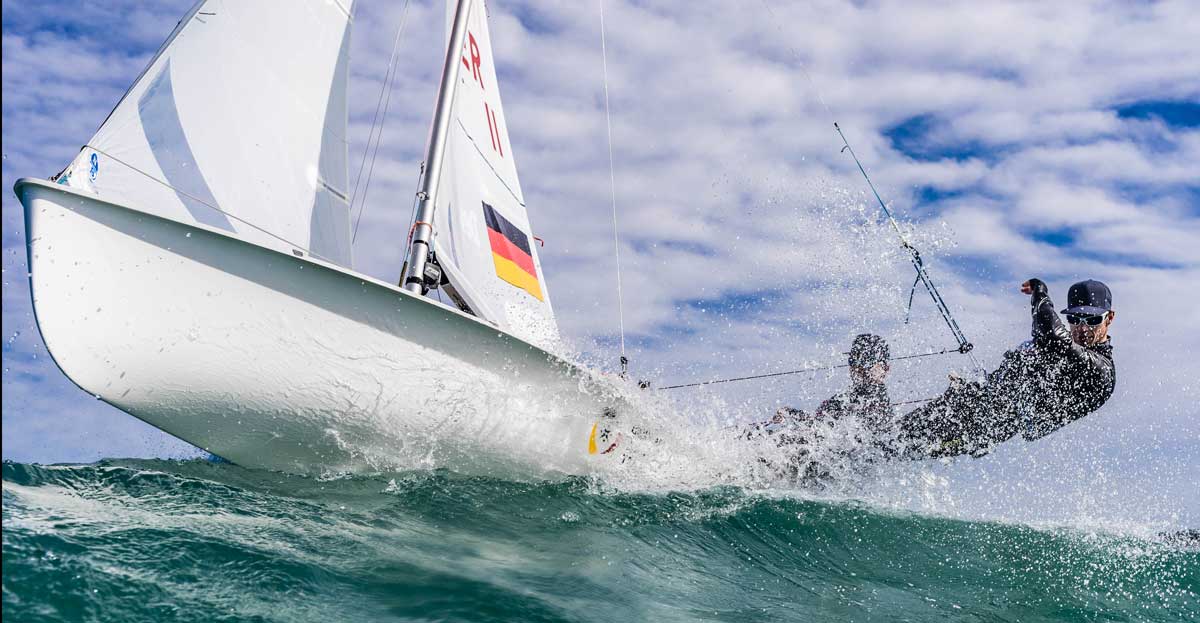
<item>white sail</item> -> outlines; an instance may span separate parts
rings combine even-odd
[[[352,264],[347,188],[346,93],[351,0],[206,0],[198,3],[181,21],[157,55],[58,181],[97,194],[103,199],[185,223],[199,223],[225,230],[247,241],[290,253],[298,250],[346,267]]]
[[[466,3],[469,14],[454,91],[452,115],[440,178],[435,181],[434,252],[453,287],[476,314],[535,344],[546,345],[558,339],[557,328],[518,176],[500,96],[485,6],[481,0]],[[448,2],[448,22],[453,23],[456,2]]]

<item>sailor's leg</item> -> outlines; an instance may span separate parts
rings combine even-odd
[[[981,456],[992,446],[1013,437],[1019,430],[1019,419],[1016,415],[1018,398],[1022,394],[1023,362],[1021,356],[1006,354],[1005,360],[997,370],[988,375],[988,381],[984,384],[973,382],[955,382],[942,395],[923,406],[901,417],[899,423],[899,437],[903,453],[906,457],[915,459],[965,455]]]
[[[1027,345],[1005,353],[1001,365],[994,371],[987,375],[987,380],[984,390],[990,397],[988,403],[990,410],[987,420],[987,426],[984,432],[992,445],[1004,442],[1018,434],[1024,425],[1023,411],[1033,408],[1037,392],[1035,386],[1037,382],[1033,373],[1033,362],[1039,354]]]
[[[988,410],[980,386],[972,384],[971,386],[952,386],[942,395],[919,408],[901,417],[899,429],[902,452],[907,458],[920,459],[974,453],[987,445],[981,434],[984,429]]]

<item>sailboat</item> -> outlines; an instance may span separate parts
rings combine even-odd
[[[619,455],[604,420],[630,407],[623,385],[561,356],[556,320],[516,169],[501,102],[484,0],[458,0],[448,7],[448,45],[401,283],[396,286],[353,270],[347,161],[347,78],[353,0],[203,0],[191,9],[75,159],[52,180],[21,178],[14,188],[24,208],[33,308],[44,343],[62,372],[84,391],[176,437],[242,466],[309,474],[436,465],[468,472],[522,476],[588,473]],[[431,288],[446,292],[453,305],[425,296]]]

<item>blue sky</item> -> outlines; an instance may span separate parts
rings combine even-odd
[[[1102,465],[1113,452],[1135,455],[1148,479],[1200,472],[1200,365],[1200,345],[1200,51],[1200,27],[1188,2],[977,3],[824,1],[785,3],[665,2],[605,1],[626,324],[635,372],[663,384],[775,370],[839,358],[851,336],[866,329],[884,333],[901,353],[954,344],[927,300],[918,296],[911,325],[902,324],[912,273],[832,128],[831,110],[915,242],[986,366],[1027,335],[1025,301],[1015,290],[1024,278],[1042,276],[1060,300],[1075,280],[1098,277],[1112,285],[1119,319],[1113,330],[1120,373],[1117,396],[1103,410],[1050,439],[956,469],[973,473],[1032,460]],[[110,456],[179,456],[188,447],[81,393],[53,367],[37,334],[28,300],[22,215],[11,188],[18,176],[49,177],[70,162],[190,3],[64,2],[54,7],[6,0],[3,5],[3,457],[23,461],[78,461]],[[596,3],[517,0],[491,2],[490,18],[512,141],[551,293],[563,332],[590,359],[612,368],[618,341]],[[355,251],[357,269],[394,282],[440,64],[442,3],[413,2],[381,150]],[[361,158],[402,3],[365,0],[358,5],[352,54],[350,148],[352,172]],[[749,419],[782,402],[803,405],[839,388],[840,376],[724,387],[732,419]],[[933,358],[897,368],[894,393],[903,399],[932,395],[962,360]]]

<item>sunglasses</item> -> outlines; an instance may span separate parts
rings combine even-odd
[[[1105,319],[1108,314],[1091,315],[1093,314],[1067,314],[1066,317],[1069,324],[1076,325],[1085,324],[1089,326],[1099,326]]]

